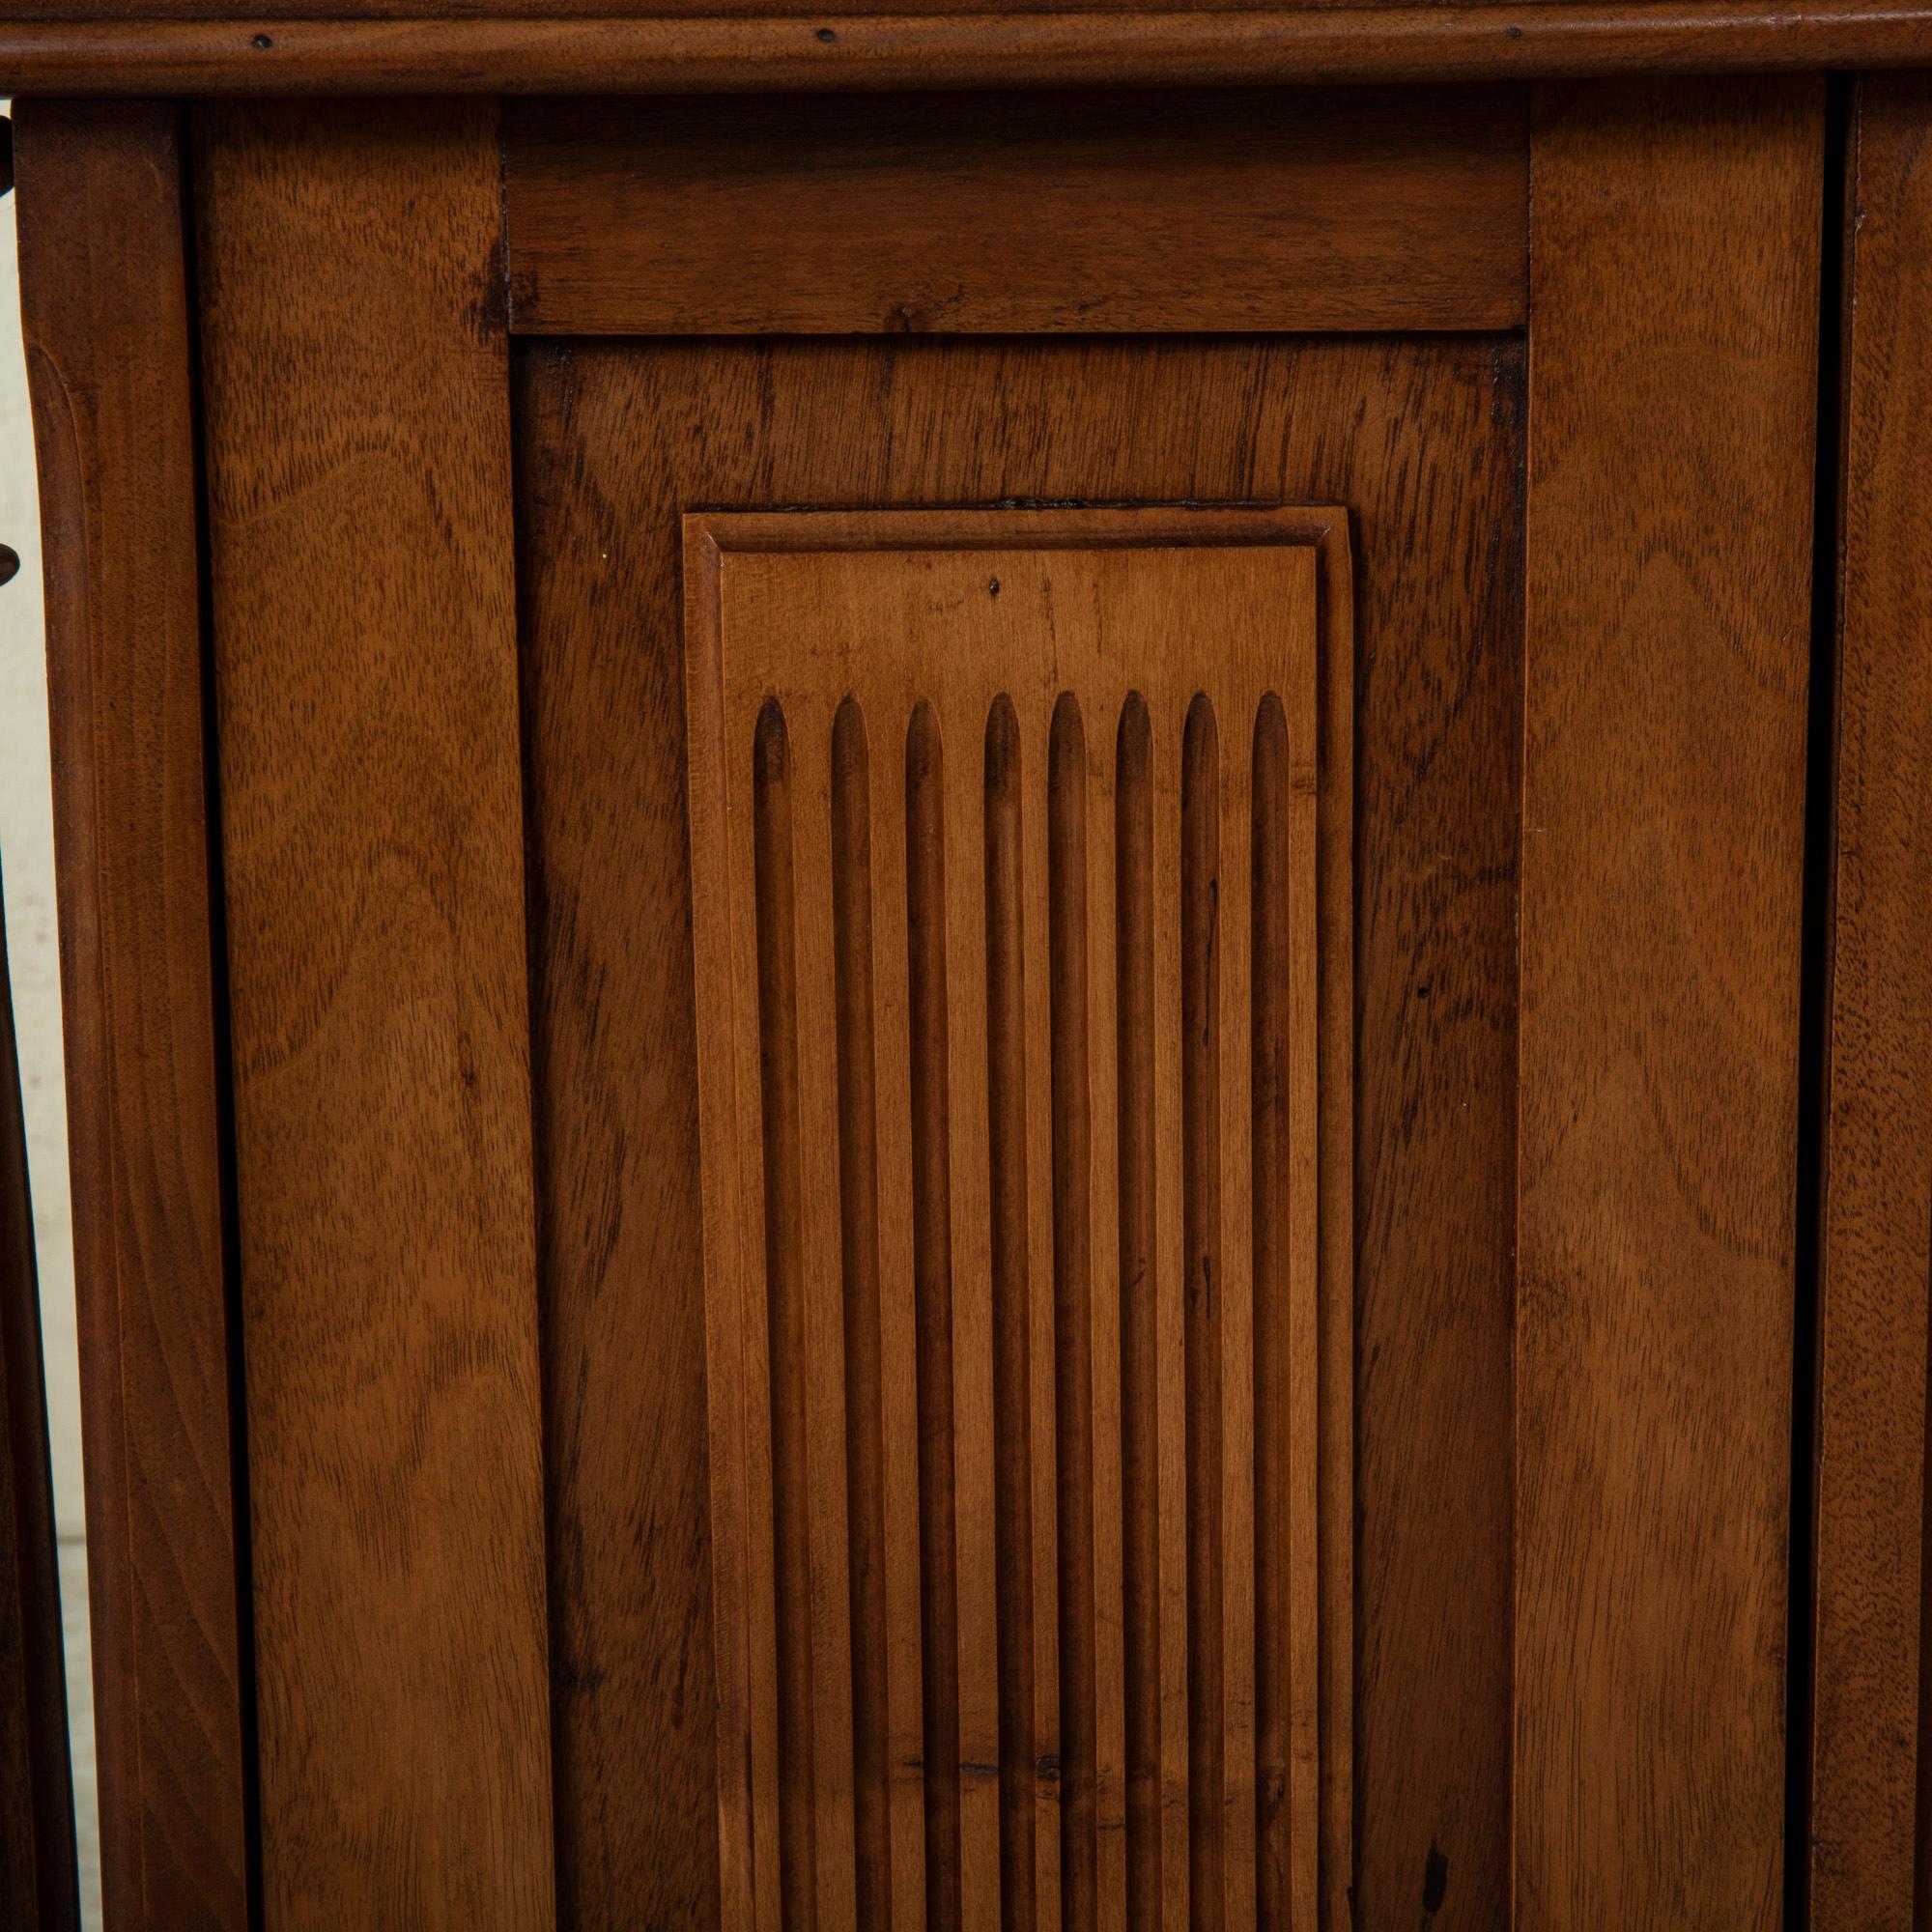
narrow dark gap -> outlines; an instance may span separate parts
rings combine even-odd
[[[550,1173],[549,1040],[543,1022],[549,908],[539,837],[538,765],[532,722],[536,709],[531,643],[536,616],[530,606],[535,514],[525,457],[530,445],[526,407],[532,361],[548,355],[568,356],[568,350],[511,341],[506,346],[511,476],[514,632],[517,678],[517,729],[524,869],[526,1000],[539,1366],[539,1414],[552,1794],[551,1841],[558,1922],[574,1922],[580,1909],[574,1867],[567,1854],[565,1824],[573,1799],[566,1733],[576,1666],[565,1649],[567,1585],[570,1573],[557,1484],[556,1430],[565,1398],[554,1382],[560,1357],[554,1331],[547,1179]]]
[[[193,443],[203,726],[203,750],[217,1142],[221,1185],[222,1275],[225,1286],[237,1632],[247,1923],[258,1932],[265,1922],[256,1667],[237,1157],[233,1100],[234,1080],[220,802],[210,501],[201,337],[192,116],[185,106],[178,119],[178,147],[190,366],[188,375]]]
[[[1825,1181],[1825,1108],[1828,1094],[1833,825],[1836,764],[1840,542],[1848,159],[1854,80],[1840,73],[1828,77],[1821,240],[1814,533],[1801,959],[1799,1111],[1795,1243],[1787,1682],[1784,1922],[1789,1932],[1803,1932],[1810,1918],[1811,1796],[1815,1578],[1815,1478],[1818,1431],[1820,1279]]]

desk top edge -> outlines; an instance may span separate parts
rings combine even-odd
[[[175,18],[185,0],[150,0],[110,10],[99,0],[30,0],[46,17],[0,22],[0,90],[21,95],[120,96],[710,93],[1050,86],[1285,84],[1543,78],[1637,72],[1732,72],[1932,65],[1932,0],[1483,0],[1472,6],[1295,3],[1263,8],[1119,6],[1068,11],[864,13],[842,0],[812,12],[653,13],[533,14],[528,0],[487,0],[462,14],[314,17],[312,0],[259,3],[245,18]]]

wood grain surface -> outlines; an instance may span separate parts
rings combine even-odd
[[[31,1193],[13,1007],[7,979],[4,922],[0,920],[0,1915],[9,1924],[53,1932],[79,1932],[79,1907],[54,1512]]]
[[[1526,99],[1519,87],[1454,90],[1176,92],[674,101],[512,102],[505,117],[506,207],[513,331],[548,334],[970,333],[1508,328],[1525,318],[1527,249]]]
[[[379,17],[305,16],[254,5],[241,17],[208,19],[200,0],[171,0],[195,17],[162,17],[147,7],[114,15],[89,0],[80,17],[0,22],[0,82],[19,93],[141,95],[692,94],[1027,86],[1369,83],[1910,66],[1932,60],[1932,7],[1918,0],[1478,0],[1469,6],[1364,5],[1143,11],[1137,9],[867,14],[850,8],[696,17],[681,2],[664,17],[522,17],[494,11],[400,19],[383,3]]]
[[[498,213],[495,110],[462,103],[396,115],[337,104],[206,110],[195,123],[215,668],[247,1400],[266,1908],[274,1926],[538,1927],[553,1919],[550,1751],[507,378],[496,263]]]
[[[283,20],[361,19],[435,20],[455,17],[464,11],[447,0],[19,0],[16,17],[28,21],[105,19]],[[828,17],[860,11],[853,0],[827,9],[811,7],[809,0],[475,0],[470,14],[506,20],[645,19],[671,14],[690,17],[753,15]],[[1101,0],[1088,12],[1131,14],[1152,11],[1212,11],[1226,6],[1226,0]],[[1283,0],[1283,14],[1401,11],[1406,0]],[[906,0],[894,11],[909,15],[960,12],[954,0]],[[1017,14],[1068,12],[1062,0],[1030,0],[987,12]],[[1586,17],[1601,11],[1601,0],[1552,0],[1561,11]],[[1528,14],[1550,0],[1497,0],[1498,5]]]
[[[1009,498],[1346,503],[1356,537],[1354,1283],[1358,1618],[1354,1701],[1339,1696],[1350,1633],[1324,1631],[1323,1735],[1355,1769],[1358,1834],[1353,1907],[1362,1924],[1406,1923],[1435,1883],[1437,1925],[1490,1932],[1508,1901],[1515,869],[1522,361],[1509,338],[1289,344],[970,341],[522,346],[518,352],[519,525],[534,923],[537,1111],[563,1916],[583,1926],[716,1921],[718,1759],[699,1208],[679,582],[680,513],[703,505],[995,503]],[[1349,1870],[1323,1873],[1325,1924],[1342,1924]],[[1348,1387],[1348,1362],[1327,1362],[1323,1386]],[[1324,1052],[1350,1059],[1347,1016]]]
[[[1601,84],[1540,93],[1531,139],[1534,200],[1523,811],[1516,1923],[1525,1932],[1596,1926],[1747,1929],[1780,1922],[1782,1859],[1799,997],[1823,94],[1811,81]]]
[[[1353,924],[1347,896],[1317,926],[1320,873],[1348,878],[1348,858],[1318,854],[1317,812],[1346,841],[1350,775],[1319,759],[1321,711],[1349,715],[1353,652],[1345,526],[1333,509],[703,515],[685,522],[695,946],[723,969],[697,981],[716,1566],[720,1576],[721,1739],[746,1732],[752,1791],[724,1793],[724,1868],[754,1876],[727,1920],[825,1924],[1095,1925],[1137,1921],[1155,1895],[1125,1893],[1125,1867],[1151,1864],[1179,1922],[1213,1926],[1316,1920],[1321,1855],[1319,1729],[1321,1607],[1350,1615],[1346,1537],[1318,1564],[1318,1498],[1348,1504],[1348,1475],[1320,1470],[1322,1321],[1350,1321],[1351,1296],[1320,1306],[1321,1217],[1349,1218],[1348,1066],[1317,1069],[1320,1000],[1346,1013]],[[1153,892],[1123,912],[1115,903],[1121,723],[1132,708],[1150,726]],[[857,1374],[847,1343],[857,1319],[901,1337],[935,1328],[952,1429],[903,1432],[923,1366],[903,1350]],[[1154,1151],[1153,1264],[1117,1238],[1137,1220],[1117,1053],[1153,1067],[1144,1122]],[[1146,1677],[1156,1694],[1161,1778],[1152,1816],[1127,1811],[1123,1715]],[[950,1644],[922,1627],[918,1553],[941,1537],[955,1547]],[[888,1748],[889,1706],[956,1708],[956,1750]],[[1122,1385],[1120,1335],[1137,1302],[1161,1331],[1157,1390]],[[912,1833],[957,1834],[933,1864],[895,1857],[892,1786],[925,1787]],[[1150,1011],[1119,1009],[1122,963],[1143,943],[1155,960]],[[855,1185],[885,1247],[856,1278],[845,1225]],[[1158,1577],[1131,1578],[1119,1553],[1140,1513],[1153,1518]],[[1157,1584],[1154,1642],[1120,1644],[1124,1600]],[[865,746],[864,837],[839,836],[839,791]],[[1156,1485],[1122,1485],[1122,1440],[1139,1430],[1154,1442]],[[1055,736],[1093,717],[1094,755],[1053,776]],[[1082,1158],[1056,1126],[1093,1114],[1120,1124]],[[886,1482],[911,1490],[919,1518],[886,1542]],[[1043,1001],[1053,954],[1078,948],[1088,971]],[[1253,1335],[1280,1326],[1276,1380],[1258,1378]],[[1054,862],[1051,793],[1083,822]],[[1055,1250],[1069,1214],[1088,1231],[1080,1257]],[[1257,1216],[1294,1232],[1258,1256]],[[866,927],[841,939],[839,908],[862,900]],[[1278,781],[1265,773],[1268,719],[1279,727]],[[756,1821],[777,1809],[777,1844],[758,1845]],[[868,995],[844,1017],[861,957]],[[1282,1646],[1259,1689],[1256,1652]],[[1278,1615],[1259,1618],[1264,1570]]]
[[[1931,620],[1923,431],[1932,411],[1932,80],[1888,74],[1859,84],[1851,129],[1845,302],[1846,377],[1824,1225],[1820,1309],[1811,1918],[1819,1932],[1905,1932],[1926,1921],[1915,1894],[1916,1846],[1924,1844],[1926,1307],[1932,1270],[1926,1205],[1932,1196],[1932,685],[1923,644]]]
[[[245,1924],[248,1835],[234,1498],[240,1418],[231,1414],[231,1308],[224,1233],[204,730],[205,700],[179,115],[165,106],[27,102],[16,113],[23,324],[41,481],[58,881],[104,1908],[113,1925],[241,1928]]]

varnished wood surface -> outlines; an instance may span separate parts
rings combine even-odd
[[[1520,88],[904,97],[887,101],[841,99],[512,102],[504,126],[512,331],[548,334],[976,333],[1507,328],[1524,321],[1527,261],[1526,99]]]
[[[249,1447],[265,1901],[271,1926],[531,1927],[553,1922],[551,1793],[507,372],[495,273],[498,207],[495,110],[457,104],[396,115],[332,106],[210,109],[197,118],[196,196],[207,407],[213,614]]]
[[[1908,1932],[1926,1921],[1915,1895],[1915,1845],[1924,1844],[1925,1596],[1923,1583],[1928,1276],[1932,1274],[1926,1204],[1932,1193],[1932,674],[1923,646],[1932,623],[1923,439],[1932,406],[1932,82],[1923,75],[1882,75],[1859,84],[1852,116],[1845,298],[1846,379],[1824,1227],[1820,1295],[1811,1905],[1817,1932]]]
[[[1350,907],[1317,912],[1318,852],[1318,802],[1331,788],[1330,838],[1348,838],[1349,773],[1319,761],[1320,710],[1349,715],[1352,649],[1345,531],[1336,511],[1013,511],[692,517],[685,528],[696,950],[724,968],[697,980],[716,1565],[739,1612],[719,1630],[721,1738],[748,1735],[751,1793],[724,1792],[725,1869],[754,1876],[726,1922],[849,1924],[1115,1925],[1154,1902],[1126,1894],[1126,1866],[1151,1864],[1172,1913],[1192,1925],[1315,1923],[1321,1862],[1319,1725],[1321,1605],[1350,1615],[1346,1537],[1317,1562],[1318,1497],[1348,1509],[1348,1473],[1320,1471],[1321,1322],[1350,1320],[1350,1296],[1320,1308],[1320,1216],[1349,1211],[1347,1066],[1316,1070],[1320,998],[1347,1009]],[[1149,721],[1153,892],[1139,904],[1155,965],[1151,1011],[1117,1014],[1118,964],[1138,941],[1113,892],[1121,720]],[[1153,1261],[1119,1247],[1139,1169],[1061,1131],[1069,1113],[1122,1122],[1116,1045],[1152,1066]],[[856,1374],[847,1343],[858,1319],[897,1339],[935,1326],[951,1430],[917,1421],[952,1472],[936,1485],[910,1430],[923,1365],[901,1345]],[[1127,1812],[1123,1713],[1143,1674],[1159,1692],[1154,1813]],[[919,1553],[933,1517],[956,1551],[950,1645],[922,1630]],[[1121,1374],[1121,1328],[1138,1302],[1160,1332],[1158,1387],[1141,1413]],[[1058,768],[1056,798],[1084,823],[1052,852],[1054,746],[1092,716],[1094,755]],[[957,1708],[956,1752],[886,1732],[936,1701]],[[1138,1581],[1160,1601],[1153,1645],[1122,1647],[1122,1602]],[[1137,1512],[1153,1519],[1158,1577],[1136,1580],[1120,1554]],[[901,1783],[927,1787],[906,1861],[893,1847],[892,1799]],[[1153,1441],[1158,1483],[1122,1486],[1122,1442],[1138,1430]],[[884,1246],[856,1277],[847,1230],[855,1189]],[[1051,955],[1078,945],[1089,971],[1042,1000]],[[1283,1329],[1275,1381],[1257,1377],[1254,1332]],[[1256,1216],[1293,1231],[1258,1269]],[[959,1843],[919,1870],[937,1810]],[[1089,1230],[1078,1259],[1055,1247],[1070,1214]],[[1342,1088],[1323,1148],[1321,1080]],[[867,803],[839,800],[862,756]],[[945,1294],[937,1322],[916,1301],[922,1282]],[[940,1269],[919,1264],[920,1230],[938,1242]],[[840,810],[864,810],[864,838],[839,833]],[[841,935],[842,907],[864,905],[865,929]],[[1264,1570],[1279,1614],[1257,1621]],[[1258,1685],[1257,1649],[1282,1646]],[[919,1009],[943,970],[931,1026]]]
[[[13,1009],[7,976],[4,923],[0,921],[0,1919],[45,1932],[78,1932],[79,1911],[53,1501],[31,1195]]]
[[[1531,133],[1534,204],[1523,810],[1516,1924],[1524,1932],[1600,1925],[1736,1931],[1781,1922],[1801,894],[1824,83],[1608,83],[1541,93]]]
[[[365,19],[436,20],[465,15],[502,20],[623,20],[660,17],[802,16],[814,20],[863,12],[856,0],[836,0],[830,9],[812,6],[811,0],[471,0],[467,8],[445,0],[20,0],[14,14],[23,21],[125,20],[194,20],[198,21]],[[990,10],[1009,14],[1055,14],[1078,11],[1105,14],[1155,11],[1233,11],[1224,0],[1101,0],[1085,8],[1068,7],[1065,0],[1020,0],[1020,4]],[[1350,12],[1384,13],[1402,10],[1407,0],[1282,0],[1276,11],[1284,14]],[[1495,0],[1497,4],[1531,17],[1538,4],[1581,16],[1601,11],[1601,0]],[[896,10],[908,15],[957,13],[956,0],[912,0]]]
[[[19,93],[117,95],[525,93],[586,94],[1112,85],[1309,84],[1911,66],[1932,60],[1932,8],[1918,0],[1481,0],[1460,7],[1353,5],[1296,9],[777,15],[540,18],[476,14],[422,19],[301,17],[254,10],[237,20],[92,15],[0,23],[0,85]]]
[[[1354,1909],[1361,1924],[1406,1923],[1437,1882],[1436,1925],[1491,1932],[1508,1900],[1515,856],[1521,360],[1511,340],[1467,340],[1313,344],[922,342],[526,346],[519,350],[519,534],[531,827],[537,1131],[553,1556],[562,1916],[586,1927],[715,1921],[719,1895],[710,1518],[678,572],[680,512],[692,505],[996,503],[1006,498],[1342,502],[1356,533],[1356,1014],[1323,1016],[1324,1055],[1357,1067],[1354,1243],[1321,1259],[1355,1283],[1359,1626],[1353,1703],[1342,1692],[1351,1634],[1324,1630],[1323,1736],[1355,1764],[1360,1805]],[[1325,1924],[1342,1924],[1349,1871],[1323,1874]],[[1345,1405],[1322,1425],[1330,1466],[1349,1454]],[[1323,1385],[1348,1387],[1349,1363],[1328,1361]]]
[[[178,116],[170,107],[34,102],[15,110],[23,318],[41,482],[59,896],[104,1907],[111,1924],[241,1929],[245,1923],[247,1837],[233,1462],[241,1430],[231,1410],[229,1286],[223,1236],[194,455]]]

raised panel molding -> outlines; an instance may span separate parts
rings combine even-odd
[[[1324,716],[1350,716],[1352,644],[1345,514],[1300,508],[716,514],[686,518],[687,673],[719,1700],[721,1863],[726,1926],[1339,1923],[1350,1861],[1350,770]]]

